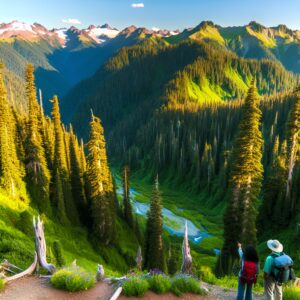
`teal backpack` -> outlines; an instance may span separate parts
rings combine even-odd
[[[273,260],[274,261],[273,268],[271,275],[275,280],[276,280],[277,284],[281,285],[291,280],[295,280],[295,273],[293,269],[293,261],[289,256],[284,253],[280,253],[282,254],[279,256],[272,254]],[[278,270],[276,275],[275,275],[274,269]]]

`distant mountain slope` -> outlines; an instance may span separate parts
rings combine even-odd
[[[240,58],[231,52],[219,46],[204,42],[194,41],[187,41],[172,45],[166,44],[163,39],[155,39],[151,38],[138,45],[121,49],[116,56],[112,58],[91,78],[83,82],[68,93],[63,102],[64,110],[70,112],[66,122],[74,121],[77,128],[85,136],[84,130],[91,108],[100,115],[108,131],[118,128],[125,137],[132,136],[137,127],[145,123],[158,107],[171,103],[175,105],[187,103],[205,104],[220,103],[229,100],[243,97],[253,76],[256,77],[259,90],[261,94],[270,94],[286,90],[294,86],[296,78],[293,74],[288,72],[278,63],[271,60],[257,60]],[[74,116],[70,115],[73,108],[76,112]]]
[[[37,23],[31,25],[16,21],[6,24],[0,24],[0,59],[13,74],[20,78],[24,78],[24,71],[26,63],[34,63],[36,70],[36,86],[42,90],[44,99],[45,111],[49,113],[50,105],[49,100],[55,94],[61,97],[65,95],[68,90],[81,80],[93,75],[100,66],[120,48],[133,44],[145,38],[146,34],[134,27],[127,28],[120,32],[116,29],[111,28],[108,24],[96,27],[91,25],[86,29],[80,30],[74,27],[67,29],[57,29],[49,30]],[[15,90],[15,94],[24,94],[24,90],[20,90],[24,84],[22,84],[19,90]]]
[[[209,21],[201,23],[194,28],[184,30],[183,32],[177,35],[166,38],[169,43],[176,43],[188,39],[200,41],[208,41],[216,43],[225,48],[233,51],[241,57],[261,59],[266,58],[280,61],[288,70],[298,73],[300,73],[300,31],[288,29],[285,25],[279,25],[276,27],[271,27],[269,28],[255,22],[252,22],[245,26],[227,27],[223,27],[216,25]]]
[[[230,27],[223,27],[216,25],[209,21],[201,23],[197,26],[180,32],[176,31],[140,28],[133,26],[120,30],[112,27],[107,24],[100,26],[91,25],[85,29],[79,29],[75,27],[55,29],[49,30],[37,22],[32,25],[16,21],[12,22],[0,24],[0,60],[6,64],[7,68],[19,77],[23,77],[25,64],[29,62],[34,63],[36,70],[36,83],[43,93],[46,112],[49,112],[49,99],[55,94],[62,97],[79,82],[92,76],[99,68],[104,63],[115,54],[117,50],[123,47],[139,44],[148,39],[154,43],[174,45],[186,41],[203,42],[216,46],[225,51],[232,51],[240,57],[259,59],[269,59],[280,62],[286,69],[300,74],[300,32],[288,29],[285,25],[269,28],[254,22],[244,26]],[[79,101],[72,101],[72,106],[68,102],[63,106],[72,110],[64,114],[71,116]],[[211,89],[205,92],[205,98],[210,94],[219,97],[220,92],[226,99],[233,95],[225,95],[224,90],[217,93]],[[77,93],[84,97],[86,93],[81,90],[81,86],[87,85],[91,87],[87,82],[76,86]],[[190,94],[199,94],[194,85],[189,87]],[[239,85],[239,90],[245,89],[236,77],[232,72],[231,76],[235,76],[235,83]],[[232,71],[227,69],[227,73]]]

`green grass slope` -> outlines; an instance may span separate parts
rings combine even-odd
[[[52,247],[54,241],[59,240],[62,247],[62,253],[67,265],[76,259],[78,265],[91,272],[96,272],[97,268],[97,264],[103,264],[107,274],[114,274],[118,275],[127,271],[131,266],[136,253],[138,245],[136,238],[125,222],[120,219],[117,222],[117,231],[118,233],[117,246],[96,248],[92,246],[89,235],[84,228],[76,228],[63,226],[42,215],[45,225],[45,234],[48,252],[47,256],[50,261],[53,260]],[[22,268],[28,267],[33,262],[34,248],[34,235],[32,225],[32,217],[38,215],[38,212],[30,206],[30,202],[26,195],[20,200],[13,200],[8,197],[0,189],[0,261],[7,259],[12,263]]]

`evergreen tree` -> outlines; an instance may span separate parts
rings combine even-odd
[[[115,205],[115,199],[114,188],[112,178],[108,164],[106,151],[106,147],[104,135],[104,131],[99,118],[92,116],[92,120],[90,123],[90,139],[88,143],[87,172],[87,178],[89,190],[90,203],[93,222],[93,234],[100,243],[109,244],[114,240],[115,230],[115,220],[116,216]]]
[[[128,166],[125,166],[123,172],[123,201],[124,217],[127,222],[129,225],[129,226],[133,228],[134,222],[133,223],[132,207],[130,201],[130,196],[129,177],[129,170]]]
[[[86,219],[88,218],[87,213],[87,203],[85,193],[84,191],[83,172],[81,168],[80,155],[80,151],[77,138],[73,132],[72,125],[70,131],[70,142],[69,146],[70,154],[69,153],[70,159],[70,175],[72,191],[73,198],[76,204],[80,217],[81,221],[86,225]]]
[[[139,243],[139,244],[143,244],[143,236],[142,234],[140,225],[137,216],[134,221],[134,229],[137,239]]]
[[[233,149],[233,159],[231,171],[230,186],[230,197],[224,217],[224,242],[221,254],[218,263],[218,272],[221,274],[228,274],[232,273],[232,268],[237,257],[237,242],[251,244],[255,245],[257,240],[256,231],[257,204],[260,193],[263,175],[262,156],[262,149],[263,143],[262,134],[260,130],[261,114],[259,106],[259,97],[255,85],[255,81],[252,81],[243,108],[242,119],[239,126],[239,131]]]
[[[13,197],[17,196],[19,190],[25,191],[25,187],[24,183],[22,179],[24,175],[24,169],[17,155],[16,144],[16,134],[15,119],[11,108],[7,100],[7,95],[3,79],[3,65],[0,64],[0,186],[4,189]]]
[[[180,259],[180,252],[173,244],[173,248],[171,244],[169,249],[168,266],[168,273],[171,275],[175,275],[180,269],[180,263],[179,265]]]
[[[39,121],[41,117],[39,113],[40,109],[36,96],[36,90],[34,82],[34,68],[31,64],[26,67],[26,92],[28,103],[27,139],[25,149],[26,177],[28,189],[33,200],[37,205],[39,211],[49,214],[51,212],[49,196],[50,172],[47,166],[41,133],[42,131]]]
[[[265,181],[263,193],[263,203],[260,210],[259,221],[260,230],[260,234],[269,229],[271,221],[273,225],[272,228],[283,228],[288,223],[287,213],[289,213],[289,207],[287,207],[285,199],[286,177],[287,172],[286,163],[286,141],[283,142],[279,153],[279,140],[278,135],[275,140],[271,157],[271,164],[269,168],[269,174]]]
[[[52,198],[54,207],[58,209],[66,210],[58,213],[62,215],[61,221],[65,222],[67,220],[64,218],[65,214],[72,223],[77,224],[79,220],[77,212],[75,205],[73,201],[71,187],[68,174],[68,169],[66,153],[64,137],[64,132],[61,123],[59,105],[57,96],[54,96],[53,101],[52,99],[53,104],[52,115],[54,125],[55,143],[54,147],[53,176],[53,196]]]
[[[150,203],[150,208],[147,217],[146,231],[145,242],[145,254],[144,267],[149,270],[152,269],[157,268],[165,272],[164,248],[163,241],[162,233],[163,235],[163,220],[162,211],[161,198],[159,188],[158,177],[156,177],[152,192]]]
[[[286,201],[290,203],[290,212],[292,213],[295,208],[295,204],[296,200],[291,194],[293,179],[293,173],[296,162],[299,149],[300,131],[300,87],[296,91],[296,98],[294,103],[290,111],[287,124],[287,133],[286,131],[287,139],[287,157],[286,162],[288,170],[286,188]]]

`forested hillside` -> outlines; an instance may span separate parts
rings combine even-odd
[[[298,75],[290,72],[273,57],[263,56],[258,59],[240,57],[224,44],[212,40],[211,36],[198,35],[192,36],[182,34],[174,37],[149,39],[139,45],[123,48],[91,78],[83,82],[67,95],[63,103],[69,108],[73,105],[77,110],[72,120],[82,136],[86,136],[86,118],[90,108],[100,115],[107,132],[109,154],[116,166],[128,163],[133,171],[142,171],[149,177],[159,174],[161,182],[170,187],[179,187],[198,196],[200,206],[213,209],[218,206],[221,214],[231,198],[231,184],[235,158],[234,145],[239,132],[237,124],[243,121],[244,102],[252,82],[257,88],[257,109],[261,110],[261,122],[258,128],[263,140],[260,157],[256,158],[262,163],[258,186],[253,195],[253,219],[248,222],[252,224],[254,234],[253,243],[260,243],[274,233],[284,241],[288,250],[296,252],[291,240],[297,238],[297,224],[299,216],[297,209],[299,203],[297,183],[298,170],[297,155],[293,157],[293,177],[290,186],[294,193],[283,197],[285,183],[288,177],[291,150],[287,150],[289,131],[289,112],[294,109],[294,103],[298,96],[293,92],[297,85]],[[229,266],[223,266],[221,272],[229,274],[237,255],[233,254],[239,234],[230,247]],[[214,25],[204,23],[195,31],[207,29]],[[276,232],[271,220],[281,219]],[[285,201],[291,201],[291,206],[286,206]],[[241,168],[240,173],[246,172],[246,168]],[[256,240],[256,225],[258,233]],[[226,235],[225,231],[224,236],[226,245]]]
[[[61,122],[58,98],[54,96],[52,100],[52,107],[51,118],[44,115],[43,107],[38,104],[36,88],[34,82],[34,68],[31,64],[26,66],[26,101],[28,105],[24,111],[16,110],[15,106],[11,106],[7,97],[7,93],[3,79],[3,67],[1,64],[0,81],[0,206],[1,211],[0,230],[0,259],[11,259],[17,264],[24,267],[32,260],[34,245],[32,237],[32,216],[40,214],[46,223],[50,245],[49,260],[56,260],[50,250],[59,246],[61,255],[67,259],[68,263],[75,258],[85,262],[87,268],[94,269],[101,260],[108,268],[108,272],[126,270],[132,263],[138,244],[134,231],[139,226],[137,222],[134,227],[128,225],[122,216],[115,193],[115,188],[107,159],[104,132],[100,120],[94,115],[90,116],[90,138],[85,152],[83,143],[79,141],[71,126],[66,128]],[[75,239],[81,247],[82,253],[74,245]]]
[[[5,64],[7,71],[13,79],[9,85],[10,94],[9,99],[15,97],[19,103],[26,107],[25,98],[25,90],[24,77],[26,64],[30,63],[34,64],[37,88],[41,90],[44,100],[45,111],[49,116],[51,109],[51,105],[49,99],[55,94],[61,97],[65,95],[73,86],[82,80],[91,76],[96,72],[98,68],[120,48],[134,44],[147,37],[147,35],[143,35],[143,31],[136,28],[131,28],[125,29],[112,39],[107,39],[100,44],[90,37],[85,30],[79,30],[74,27],[67,29],[54,30],[50,31],[38,24],[33,24],[32,28],[37,27],[42,34],[39,36],[35,35],[30,31],[21,31],[11,32],[7,29],[8,36],[0,36],[0,61]],[[15,21],[7,25],[16,24],[21,25]],[[28,26],[22,22],[22,26]],[[95,29],[91,26],[89,30]]]

